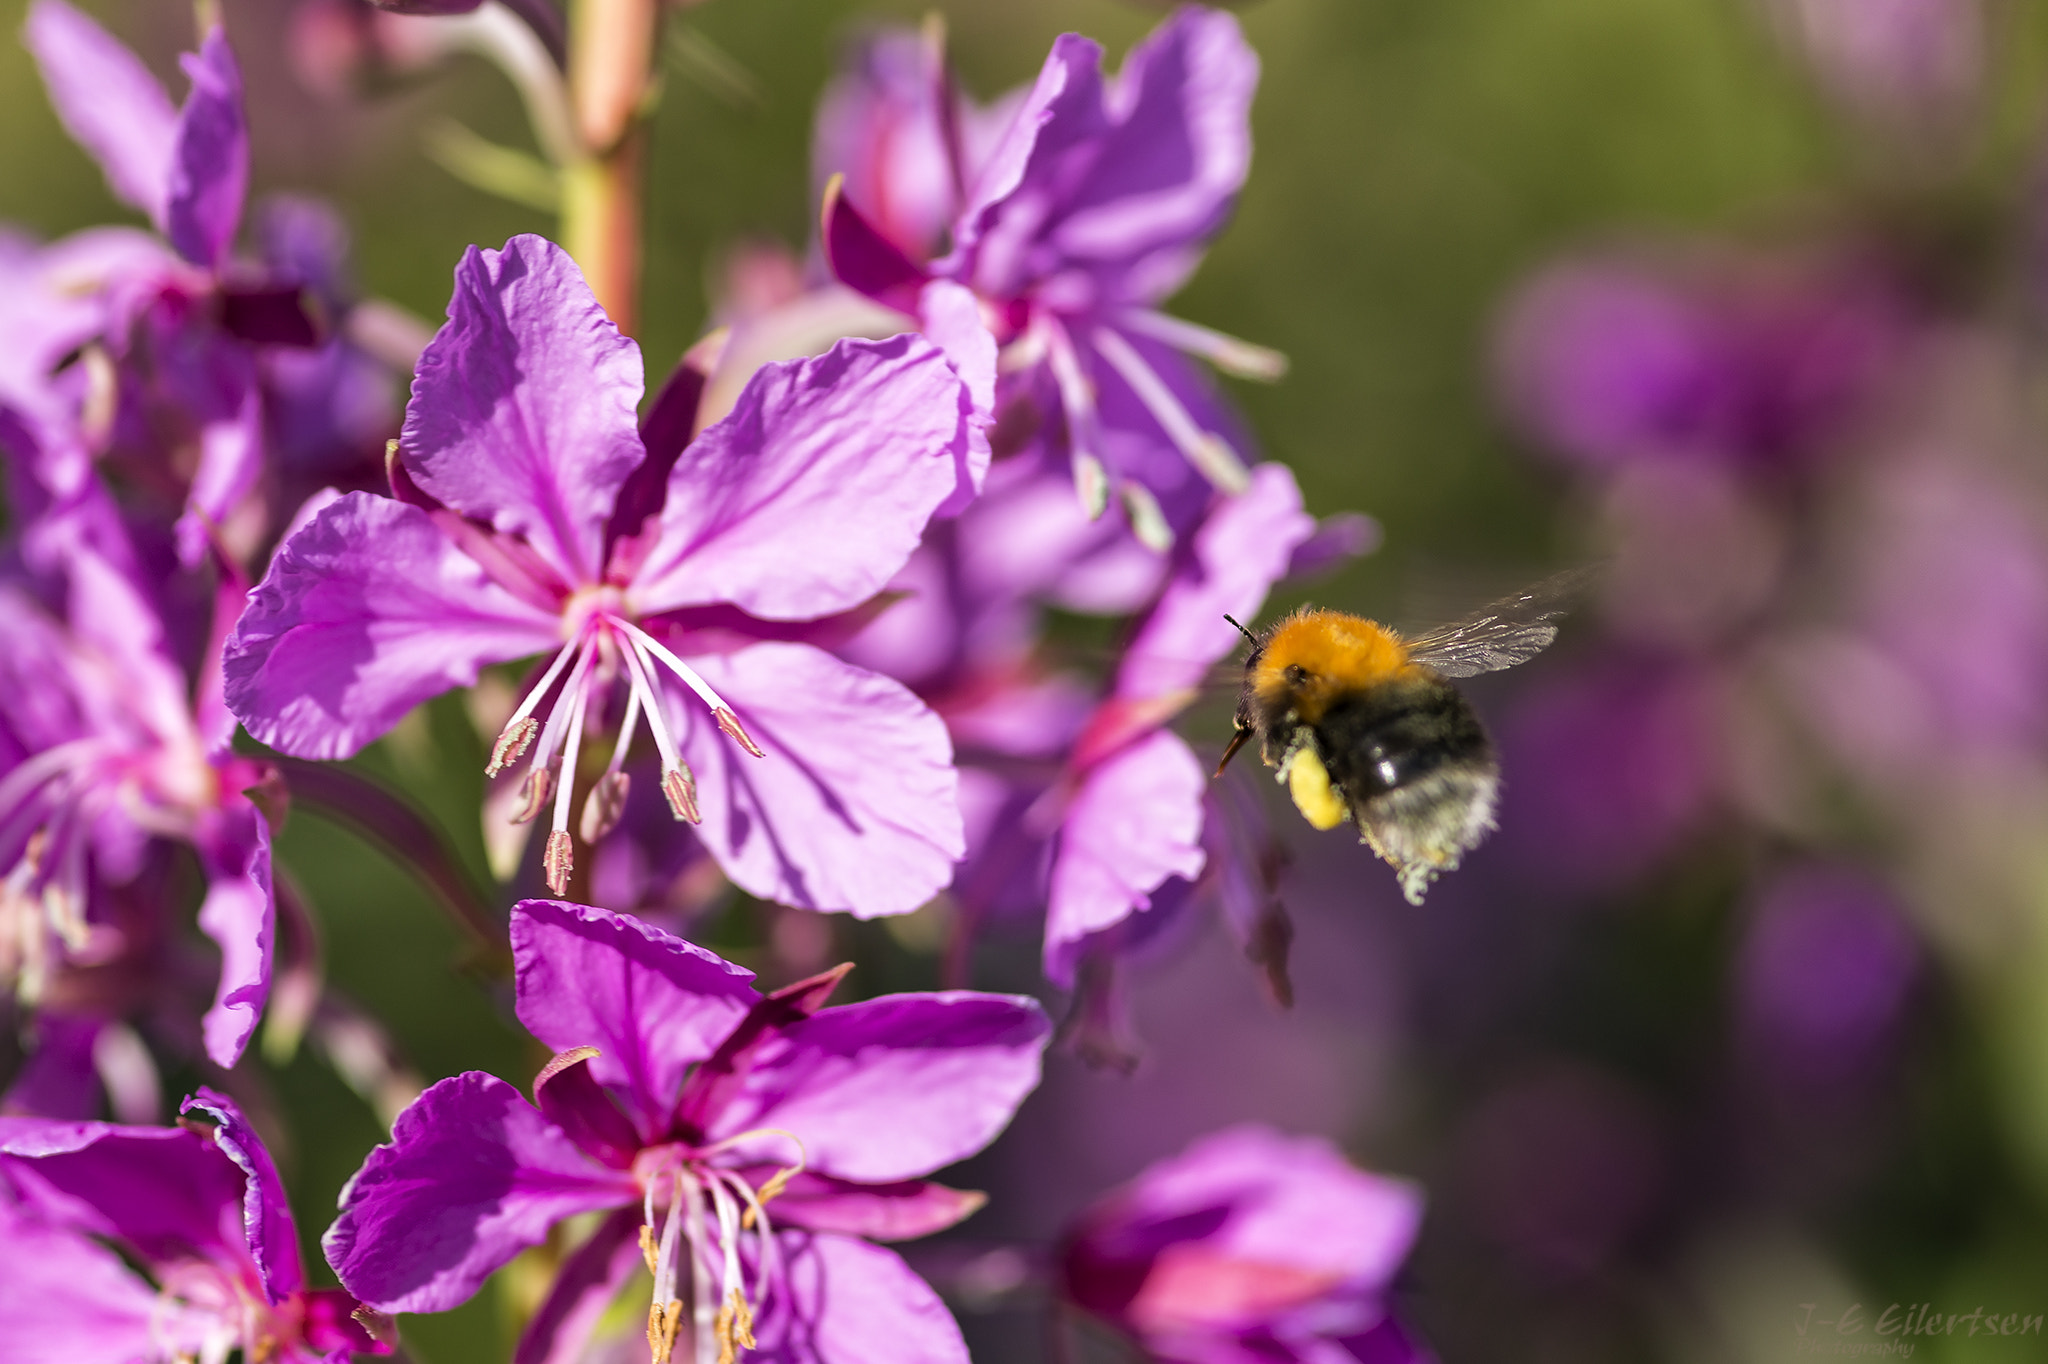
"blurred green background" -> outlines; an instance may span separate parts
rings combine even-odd
[[[1236,216],[1173,311],[1288,353],[1294,369],[1279,386],[1232,385],[1268,453],[1294,466],[1313,510],[1362,509],[1382,522],[1385,548],[1318,592],[1331,605],[1387,613],[1584,553],[1567,484],[1507,433],[1489,388],[1489,327],[1506,289],[1563,248],[1645,232],[1760,231],[1859,171],[1857,155],[1742,0],[1265,0],[1238,11],[1263,63],[1253,170]],[[653,131],[642,336],[651,371],[662,372],[703,329],[709,278],[734,242],[765,236],[801,250],[810,226],[807,157],[813,105],[843,41],[863,20],[918,20],[928,6],[843,0],[710,0],[677,16],[746,73],[736,86],[671,63]],[[516,99],[497,73],[474,59],[373,100],[319,98],[301,87],[286,56],[285,0],[226,0],[226,18],[248,79],[257,189],[324,195],[349,221],[361,288],[438,320],[462,247],[552,229],[550,218],[460,185],[422,153],[420,129],[447,115],[504,144],[531,145]],[[2002,1083],[1977,1003],[1965,998],[1929,1045],[1941,1076],[1904,1160],[1856,1217],[1827,1229],[1835,1257],[1901,1300],[1996,1298],[2015,1309],[2048,1310],[2048,1251],[2037,1200],[2006,1167],[1993,1092]],[[406,876],[353,836],[300,813],[279,846],[322,921],[330,980],[386,1024],[426,1079],[478,1067],[520,1080],[536,1067],[483,976],[453,970],[461,944]],[[11,42],[0,48],[0,219],[47,238],[103,221],[130,221],[50,113],[29,57]],[[1645,1014],[1683,1017],[1689,982],[1718,962],[1715,920],[1676,905],[1666,919],[1588,930],[1578,999],[1610,1048]],[[941,4],[968,88],[985,98],[1031,77],[1054,35],[1078,29],[1120,55],[1163,11],[1113,0]],[[381,1134],[375,1115],[304,1052],[272,1076],[294,1140],[282,1154],[310,1250],[343,1181]],[[2016,207],[2031,192],[2048,11],[2010,4],[1995,52],[2001,95],[1963,183],[1989,209]],[[457,701],[445,700],[364,761],[430,806],[479,878],[480,751]],[[1470,1316],[1480,1307],[1423,1283],[1420,1320],[1449,1361],[1731,1357],[1722,1344],[1589,1324],[1518,1343]],[[1761,1302],[1755,1359],[1795,1357],[1783,1308],[1851,1286],[1793,1241],[1772,1261],[1768,1235],[1738,1242],[1704,1280],[1727,1287],[1718,1312]],[[507,1305],[491,1294],[446,1317],[406,1321],[408,1349],[433,1364],[506,1359]],[[191,41],[190,9],[167,0],[83,3],[170,80],[176,51]],[[1678,1279],[1650,1266],[1612,1286],[1619,1316],[1684,1310]],[[1925,1341],[1915,1358],[2048,1360],[2048,1342]],[[1381,1145],[1426,1166],[1427,1114]],[[1913,1254],[1858,1261],[1864,1249],[1905,1239]],[[0,30],[19,32],[22,0],[0,0]],[[1029,1355],[982,1332],[973,1338],[1007,1358]],[[850,953],[876,930],[838,926]],[[1721,1340],[1747,1342],[1747,1317]]]

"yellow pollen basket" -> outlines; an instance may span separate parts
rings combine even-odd
[[[1312,747],[1302,747],[1290,761],[1286,775],[1290,795],[1297,808],[1308,822],[1318,830],[1328,830],[1345,821],[1348,813],[1346,804],[1333,787],[1325,765]]]

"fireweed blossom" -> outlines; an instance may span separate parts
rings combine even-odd
[[[1389,1290],[1416,1237],[1423,1198],[1411,1184],[1353,1168],[1327,1141],[1246,1125],[1205,1136],[1176,1157],[1159,1161],[1081,1215],[1064,1240],[1059,1257],[1059,1290],[1064,1301],[1122,1331],[1154,1359],[1180,1364],[1425,1364],[1433,1358],[1389,1311]]]
[[[1698,461],[1757,475],[1800,469],[1839,442],[1883,395],[1909,353],[1914,322],[1896,288],[1866,262],[1644,253],[1569,261],[1545,270],[1523,286],[1504,311],[1497,346],[1501,392],[1518,421],[1549,450],[1596,473],[1613,474],[1634,464]]]
[[[607,1214],[566,1262],[513,1357],[520,1362],[573,1359],[607,1305],[641,1263],[654,1276],[647,1331],[656,1364],[665,1364],[680,1338],[699,1364],[753,1349],[762,1359],[820,1364],[883,1359],[919,1364],[967,1360],[958,1329],[936,1295],[892,1253],[869,1243],[937,1232],[976,1210],[982,1196],[933,1184],[923,1176],[982,1149],[1036,1084],[1049,1025],[1034,1000],[970,992],[895,995],[824,1009],[845,967],[762,996],[745,970],[634,919],[576,903],[524,900],[511,913],[517,1016],[556,1056],[536,1077],[531,1105],[506,1081],[474,1071],[432,1085],[396,1122],[391,1143],[375,1150],[341,1195],[341,1215],[324,1239],[328,1259],[351,1292],[384,1312],[443,1311],[469,1298],[489,1275],[570,1215]]]
[[[197,687],[187,682],[140,558],[82,449],[49,440],[0,407],[0,448],[10,456],[10,504],[22,523],[14,563],[0,578],[0,906],[0,976],[26,1003],[38,1000],[52,972],[68,960],[102,960],[121,951],[120,930],[95,902],[106,889],[136,879],[153,838],[188,844],[197,854],[208,883],[198,922],[223,953],[218,993],[202,1024],[206,1052],[218,1065],[233,1066],[246,1046],[268,997],[274,924],[268,824],[244,792],[260,783],[263,766],[230,751],[234,725],[220,700],[219,632],[205,645]],[[239,603],[240,585],[225,574],[215,622]]]
[[[1292,476],[1282,465],[1261,465],[1245,495],[1215,499],[1207,520],[1168,557],[1146,551],[1119,527],[1085,521],[1058,477],[1031,461],[1009,459],[993,466],[983,496],[954,523],[937,527],[891,587],[906,594],[844,647],[849,657],[903,679],[947,721],[959,756],[968,848],[949,891],[958,911],[950,969],[963,975],[972,937],[984,923],[1044,912],[1046,974],[1063,988],[1075,985],[1078,960],[1088,951],[1121,952],[1133,935],[1127,921],[1160,905],[1184,906],[1213,849],[1223,856],[1214,882],[1232,926],[1249,938],[1269,899],[1254,883],[1255,802],[1231,801],[1231,828],[1206,828],[1210,782],[1192,750],[1166,727],[1240,639],[1223,617],[1254,618],[1274,581],[1360,552],[1371,529],[1361,517],[1335,517],[1320,526],[1304,512]],[[1078,674],[1056,668],[1040,656],[1038,634],[1045,604],[1092,614],[1141,614],[1108,696]]]
[[[908,557],[933,510],[967,484],[974,413],[962,383],[939,350],[918,336],[841,343],[824,357],[763,367],[732,412],[685,444],[690,373],[657,404],[645,441],[635,415],[642,388],[640,352],[605,316],[573,262],[554,244],[529,236],[463,257],[447,322],[423,353],[391,471],[393,497],[351,492],[324,508],[281,546],[227,647],[227,702],[257,739],[301,758],[346,758],[439,691],[472,684],[484,664],[549,655],[493,748],[492,773],[525,761],[526,818],[553,809],[543,868],[557,895],[566,890],[574,856],[568,823],[583,737],[618,690],[625,696],[612,758],[586,800],[579,832],[593,842],[616,822],[630,783],[622,764],[643,719],[661,758],[661,785],[675,818],[693,823],[731,880],[753,894],[793,905],[871,915],[911,911],[945,883],[962,848],[954,772],[943,724],[901,685],[845,663],[802,639],[810,624],[865,604]]]
[[[0,1336],[16,1364],[170,1364],[174,1361],[223,1364],[233,1355],[280,1364],[345,1364],[352,1352],[390,1354],[385,1327],[343,1291],[308,1286],[285,1190],[262,1143],[231,1100],[203,1087],[181,1105],[182,1123],[168,1128],[0,1117]]]
[[[1056,824],[1048,878],[1044,965],[1048,979],[1068,987],[1088,942],[1152,907],[1152,895],[1171,879],[1194,880],[1208,861],[1202,838],[1208,773],[1189,745],[1166,725],[1195,699],[1211,668],[1234,651],[1241,637],[1224,618],[1255,619],[1271,587],[1287,573],[1295,551],[1316,536],[1317,522],[1304,511],[1292,474],[1281,464],[1263,464],[1252,471],[1244,494],[1220,500],[1179,554],[1175,571],[1123,654],[1109,696],[1098,705],[1075,743],[1061,780],[1033,811],[1041,824]]]
[[[991,918],[1025,918],[1043,910],[1043,839],[1021,831],[1023,816],[1056,779],[1064,756],[1086,723],[1096,701],[1097,685],[1046,656],[1041,639],[1047,606],[1093,615],[1125,615],[1155,599],[1170,567],[1169,558],[1141,547],[1115,515],[1091,523],[1074,503],[1068,478],[1033,461],[1012,458],[993,465],[981,496],[955,520],[937,523],[889,587],[899,598],[839,649],[845,658],[903,681],[946,721],[959,765],[966,851],[948,891],[958,911],[950,971],[959,979],[976,926]]]
[[[1187,7],[1132,50],[1116,78],[1102,75],[1100,46],[1073,34],[1061,37],[1003,134],[971,165],[967,137],[942,138],[949,163],[942,179],[963,188],[947,255],[925,263],[893,239],[895,207],[863,204],[842,186],[918,167],[913,183],[889,186],[893,200],[916,202],[932,174],[914,153],[848,160],[861,179],[827,187],[822,245],[842,282],[933,327],[958,325],[935,307],[930,281],[949,281],[971,290],[1000,352],[999,412],[1031,411],[1042,452],[1070,465],[1084,505],[1096,515],[1114,490],[1125,500],[1140,536],[1161,547],[1199,519],[1211,488],[1240,492],[1249,482],[1239,426],[1186,355],[1197,355],[1234,374],[1271,380],[1285,368],[1281,356],[1162,313],[1157,306],[1186,280],[1228,215],[1250,164],[1249,110],[1258,64],[1230,15]],[[902,103],[876,98],[868,105],[888,113]],[[895,125],[878,119],[876,136]]]
[[[82,403],[95,435],[148,488],[168,488],[184,507],[177,529],[180,557],[188,568],[205,558],[207,543],[258,488],[266,450],[260,356],[275,346],[310,347],[318,338],[297,278],[231,259],[247,190],[249,154],[239,69],[223,32],[216,26],[182,63],[192,85],[183,107],[174,109],[165,91],[134,54],[62,0],[36,0],[23,37],[39,63],[53,106],[71,135],[100,162],[112,193],[148,216],[159,236],[122,229],[98,229],[50,249],[56,289],[92,299],[96,310]]]

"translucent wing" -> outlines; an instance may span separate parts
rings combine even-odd
[[[1557,618],[1564,614],[1601,571],[1597,565],[1559,573],[1461,620],[1428,631],[1405,641],[1412,659],[1448,677],[1461,678],[1511,667],[1535,656],[1554,640],[1558,631]]]

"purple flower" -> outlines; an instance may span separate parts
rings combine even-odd
[[[812,149],[814,191],[822,194],[834,176],[844,176],[842,192],[861,208],[871,225],[909,259],[922,263],[933,257],[959,209],[963,182],[980,159],[954,149],[963,132],[962,116],[974,112],[952,91],[943,46],[929,29],[887,28],[861,35],[851,46],[846,62],[821,96],[814,122]]]
[[[1707,667],[1621,654],[1563,675],[1551,674],[1520,697],[1502,725],[1501,748],[1516,779],[1508,791],[1507,846],[1514,850],[1518,866],[1575,891],[1603,890],[1626,884],[1661,862],[1704,824],[1722,776],[1714,756],[1725,749],[1714,705],[1717,675]]]
[[[1431,1358],[1388,1310],[1390,1285],[1416,1238],[1423,1197],[1408,1183],[1356,1170],[1327,1141],[1247,1125],[1203,1137],[1180,1155],[1156,1163],[1083,1214],[1069,1233],[1060,1254],[1060,1290],[1067,1302],[1126,1333],[1151,1357],[1180,1364],[1337,1364],[1418,1364]]]
[[[222,1361],[239,1348],[243,1358],[290,1364],[344,1364],[350,1352],[391,1352],[345,1292],[308,1286],[286,1195],[266,1149],[231,1100],[203,1087],[181,1107],[191,1120],[169,1128],[0,1117],[0,1335],[19,1364],[114,1364],[169,1358]]]
[[[608,1214],[566,1264],[514,1357],[521,1361],[570,1358],[623,1281],[643,1260],[655,1279],[648,1334],[658,1364],[686,1332],[700,1362],[744,1344],[775,1361],[965,1361],[960,1335],[938,1298],[894,1255],[863,1240],[917,1237],[956,1223],[981,1201],[923,1177],[982,1148],[1037,1082],[1048,1023],[1033,1000],[966,992],[894,996],[823,1009],[845,968],[761,996],[744,969],[632,919],[568,902],[524,901],[513,910],[518,1017],[556,1056],[535,1080],[533,1105],[496,1077],[473,1071],[436,1083],[409,1108],[343,1193],[341,1215],[324,1239],[329,1260],[351,1291],[385,1312],[441,1311],[468,1299],[489,1274],[575,1213]]]
[[[1787,43],[1804,56],[1821,87],[1850,111],[1878,122],[1924,126],[1950,120],[1973,105],[1983,86],[1986,52],[1985,16],[1978,0],[1770,0],[1769,8]]]
[[[1220,501],[1180,553],[1173,577],[1138,629],[1120,663],[1109,697],[1096,709],[1068,760],[1066,775],[1053,800],[1060,812],[1049,874],[1044,962],[1049,979],[1068,986],[1089,939],[1108,932],[1151,906],[1153,893],[1174,877],[1192,881],[1207,863],[1202,838],[1207,772],[1186,743],[1165,726],[1193,700],[1212,666],[1236,649],[1240,636],[1224,617],[1255,618],[1271,586],[1287,573],[1294,551],[1317,533],[1289,470],[1279,464],[1258,465],[1245,494]]]
[[[301,280],[236,265],[229,257],[242,217],[249,162],[240,73],[224,34],[216,27],[182,64],[192,86],[182,108],[174,110],[166,93],[136,56],[63,0],[36,0],[24,36],[39,63],[54,107],[72,135],[100,162],[113,193],[148,216],[162,241],[105,233],[94,250],[76,253],[63,286],[94,301],[93,338],[113,370],[102,378],[115,420],[102,436],[114,454],[134,464],[144,484],[176,483],[185,508],[177,526],[181,559],[190,568],[258,486],[265,448],[258,354],[272,345],[311,346],[318,336],[301,300]]]
[[[209,881],[198,925],[221,946],[219,993],[203,1024],[207,1053],[219,1065],[233,1066],[249,1040],[268,995],[273,926],[268,825],[244,792],[259,782],[261,766],[230,751],[233,723],[219,700],[219,635],[208,643],[196,689],[174,660],[174,643],[148,586],[144,568],[106,493],[76,446],[52,446],[0,407],[0,447],[12,456],[11,504],[22,518],[19,572],[0,578],[0,888],[0,979],[32,1003],[65,960],[105,959],[121,950],[123,933],[101,902],[110,890],[137,879],[152,839],[169,838],[193,846]],[[226,575],[217,614],[239,602],[240,585]]]
[[[382,480],[384,445],[397,431],[400,412],[398,373],[410,370],[428,333],[421,323],[415,338],[394,338],[384,351],[412,352],[401,370],[357,340],[357,335],[404,322],[388,304],[361,304],[348,273],[348,231],[332,209],[316,200],[281,196],[265,202],[258,211],[255,234],[270,278],[300,283],[332,327],[318,347],[264,347],[258,354],[268,446],[286,486],[277,504],[292,508],[321,486],[367,487]]]
[[[1776,877],[1761,893],[1736,965],[1737,1002],[1742,1029],[1760,1064],[1792,1088],[1867,1072],[1896,1032],[1920,969],[1920,948],[1893,895],[1866,874],[1849,866],[1798,867]]]
[[[1198,521],[1212,485],[1233,493],[1246,487],[1245,438],[1185,351],[1249,377],[1275,378],[1285,362],[1274,354],[1165,315],[1157,305],[1184,282],[1229,213],[1250,161],[1248,114],[1258,68],[1232,16],[1189,6],[1134,49],[1116,78],[1104,78],[1099,46],[1072,34],[1058,40],[1031,92],[1001,107],[1014,113],[1000,137],[983,138],[942,89],[927,102],[904,90],[907,82],[944,79],[881,69],[853,86],[872,139],[883,134],[875,110],[901,118],[912,148],[857,146],[846,157],[844,186],[826,194],[824,248],[840,280],[890,306],[919,316],[935,338],[985,326],[1003,350],[1003,378],[996,408],[1035,411],[1043,450],[1071,465],[1085,505],[1099,513],[1113,488],[1130,504],[1135,525],[1159,542]],[[947,256],[928,264],[906,251],[905,237],[920,234],[934,198],[950,191],[960,199]],[[937,282],[971,290],[977,308],[967,311]],[[935,140],[945,155],[941,167],[917,149]],[[897,48],[877,48],[900,67],[911,59]]]
[[[662,759],[661,787],[676,817],[694,823],[728,875],[750,893],[791,904],[871,915],[910,911],[944,885],[962,848],[955,779],[943,724],[900,684],[847,664],[802,639],[812,623],[861,606],[904,564],[935,508],[965,485],[973,419],[965,389],[941,352],[918,336],[841,343],[822,358],[766,366],[752,378],[735,409],[686,444],[696,390],[689,370],[655,404],[644,439],[635,414],[642,386],[639,349],[607,319],[567,255],[539,237],[516,237],[501,251],[471,249],[458,268],[449,319],[422,356],[391,476],[395,497],[349,493],[324,508],[281,546],[227,648],[227,702],[256,738],[302,758],[344,758],[392,727],[411,707],[501,661],[552,655],[495,744],[492,773],[527,759],[525,818],[553,805],[544,866],[559,895],[573,862],[568,819],[582,741],[620,693],[624,699],[613,758],[585,804],[581,833],[593,841],[614,824],[629,783],[622,762],[643,718]]]
[[[1761,468],[1791,466],[1824,451],[1877,393],[1900,359],[1905,329],[1898,302],[1881,279],[1851,263],[1681,262],[1623,258],[1569,262],[1537,276],[1510,305],[1501,332],[1500,365],[1507,401],[1529,431],[1568,459],[1601,469],[1641,460],[1695,459]]]

